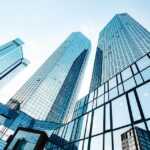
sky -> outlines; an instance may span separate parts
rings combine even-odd
[[[78,98],[80,98],[86,94],[87,94],[89,87],[92,71],[93,62],[98,39],[98,34],[116,13],[126,12],[128,13],[150,31],[150,0],[87,0],[20,0],[12,0],[14,1],[6,0],[0,0],[0,45],[5,43],[18,37],[24,41],[23,49],[24,57],[30,61],[29,67],[21,67],[16,70],[10,74],[4,79],[0,83],[0,102],[6,103],[25,82],[37,69],[56,49],[67,37],[71,32],[80,31],[84,34],[91,40],[92,44],[91,54],[90,55],[84,77],[81,84],[81,89]]]

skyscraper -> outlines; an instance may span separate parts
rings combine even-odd
[[[0,47],[0,79],[1,79],[11,71],[16,68],[16,67],[22,63],[23,59],[22,45],[23,43],[20,39],[16,39],[14,40],[9,42],[1,46]]]
[[[149,122],[150,114],[149,108],[150,86],[150,33],[143,27],[128,15],[125,13],[116,15],[104,29],[100,34],[95,60],[91,84],[90,91],[87,95],[77,102],[72,120],[62,127],[57,129],[53,132],[67,141],[71,141],[70,145],[75,143],[79,150],[122,150],[122,144],[121,135],[126,131],[132,128],[141,128],[145,133],[149,133],[150,129],[150,120]],[[131,139],[136,141],[135,136]],[[108,52],[108,45],[111,49]],[[64,147],[66,146],[64,143]]]
[[[128,64],[126,63],[127,66],[119,70],[112,76],[108,75],[107,78],[100,83],[103,72],[102,66],[105,60],[104,59],[104,53],[108,55],[110,53],[105,53],[103,48],[97,48],[97,55],[94,66],[96,67],[93,73],[91,89],[89,93],[76,103],[72,120],[68,121],[67,123],[61,124],[54,128],[51,128],[51,135],[48,141],[45,145],[45,149],[66,149],[72,147],[79,150],[122,150],[122,140],[121,136],[127,131],[131,129],[139,129],[135,131],[133,130],[133,135],[130,142],[131,146],[136,150],[138,149],[132,144],[136,141],[136,134],[138,134],[140,144],[149,149],[149,146],[145,146],[145,142],[149,145],[148,139],[147,141],[145,140],[149,138],[150,124],[150,112],[149,108],[150,104],[149,97],[150,99],[150,50],[148,49],[142,54],[143,49],[127,49],[130,44],[129,40],[124,46],[128,46],[125,50],[129,53],[133,51],[133,53],[139,54],[137,58]],[[122,55],[122,48],[117,49],[118,54],[121,60],[130,58],[130,56]],[[120,17],[118,18],[125,16],[129,16],[126,14],[120,14],[116,16]],[[121,67],[119,59],[115,60],[115,62]],[[122,39],[124,36],[124,34],[120,34],[119,38]],[[118,45],[122,44],[122,40],[117,43]],[[142,43],[144,48],[146,44],[144,41]],[[116,65],[113,65],[112,68],[116,68]],[[106,64],[106,69],[110,64]],[[141,35],[136,35],[140,38]],[[135,40],[136,36],[132,39]],[[110,32],[107,32],[109,36]],[[150,34],[146,34],[146,38],[147,36]],[[24,120],[25,124],[26,122],[25,118]],[[21,135],[25,137],[25,134]],[[140,26],[142,29],[144,28]],[[148,31],[145,33],[149,33]]]
[[[52,121],[57,122],[62,122],[69,107],[73,101],[73,98],[75,94],[76,89],[78,85],[78,81],[82,71],[83,71],[84,65],[88,52],[90,48],[90,43],[88,39],[82,34],[78,32],[71,34],[52,55],[46,61],[38,70],[22,87],[10,100],[7,104],[12,108],[18,108],[19,104],[20,110],[26,113],[35,119],[42,120]]]
[[[106,81],[112,77],[114,75],[119,72],[132,63],[142,56],[146,53],[150,51],[150,32],[148,31],[135,20],[130,16],[126,13],[122,13],[114,16],[111,21],[107,24],[101,32],[100,31],[97,49],[97,55],[95,59],[95,63],[98,62],[98,63],[94,65],[93,78],[91,84],[91,86],[95,84],[97,82],[98,86],[100,84],[99,81],[102,83]],[[103,56],[99,56],[98,50],[99,50],[103,51],[101,52]],[[102,74],[101,71],[94,71],[98,68],[102,68]],[[96,76],[95,72],[99,73]],[[99,57],[99,63],[97,59],[97,58]],[[101,78],[98,81],[97,78]]]

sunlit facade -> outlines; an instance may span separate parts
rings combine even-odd
[[[136,134],[134,128],[139,128],[144,131],[148,133],[150,130],[150,116],[149,103],[150,93],[150,53],[148,53],[136,61],[104,83],[79,101],[76,105],[74,113],[73,120],[67,124],[53,131],[53,134],[56,134],[63,139],[69,142],[60,147],[68,147],[75,144],[78,150],[124,150],[122,144],[122,134],[128,131],[133,129],[133,133],[134,135],[132,141],[137,143],[133,144],[133,150],[138,150],[135,148],[138,147],[138,142],[136,138]],[[143,136],[148,140],[144,143],[150,143],[150,136]],[[60,146],[51,144],[51,147],[55,150]],[[144,149],[137,149],[140,150]]]
[[[46,61],[38,70],[22,87],[10,100],[8,103],[8,106],[15,109],[19,107],[19,111],[20,110],[26,113],[35,119],[42,120],[52,121],[57,122],[62,122],[72,102],[75,95],[76,88],[78,87],[78,81],[80,76],[83,71],[84,66],[87,55],[90,48],[90,42],[83,34],[79,32],[75,32],[70,35]]]
[[[60,128],[56,129],[53,133],[70,142],[60,147],[64,148],[70,145],[76,145],[78,150],[125,150],[123,144],[122,135],[132,129],[132,138],[130,142],[131,146],[129,149],[142,150],[143,147],[149,149],[150,136],[146,136],[140,141],[137,137],[139,132],[135,129],[140,129],[140,131],[145,131],[145,133],[149,133],[150,129],[150,112],[149,108],[150,102],[149,103],[150,93],[150,33],[143,27],[128,15],[125,13],[116,15],[104,29],[100,34],[95,60],[90,90],[89,94],[82,98],[76,105],[72,121]],[[60,145],[52,144],[51,147],[56,150]],[[145,144],[145,147],[138,144]],[[144,140],[144,143],[140,142]]]
[[[23,42],[19,39],[16,39],[12,41],[5,44],[1,46],[0,47],[0,79],[2,79],[4,77],[10,72],[16,68],[16,67],[22,63],[23,57],[22,46]]]
[[[43,147],[47,150],[97,150],[128,150],[126,149],[135,150],[149,150],[150,140],[150,108],[149,110],[150,102],[150,50],[149,46],[150,42],[150,33],[140,25],[127,14],[117,14],[112,20],[104,29],[100,34],[98,46],[96,54],[91,84],[89,93],[76,103],[71,121],[54,127],[49,128],[49,136]],[[74,62],[74,64],[80,64],[80,60],[83,59],[85,50],[81,54]],[[37,129],[40,124],[32,125],[32,120],[27,128]],[[62,97],[56,98],[58,103],[63,100],[63,96],[67,98],[65,91]],[[71,89],[72,84],[66,82],[62,87],[67,87]],[[62,107],[66,108],[66,104],[60,103]],[[66,79],[73,77],[68,74]],[[9,106],[14,106],[12,102]],[[25,138],[29,136],[24,134]],[[108,47],[110,48],[108,52]]]
[[[123,14],[118,14],[113,17],[112,19],[99,34],[98,46],[97,46],[103,53],[102,70],[101,81],[102,83],[109,79],[114,75],[122,70],[133,62],[135,61],[146,53],[150,51],[150,32],[143,27],[139,23],[126,13],[121,13]]]

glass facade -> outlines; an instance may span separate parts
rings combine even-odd
[[[102,74],[97,74],[98,77],[101,76],[101,81],[102,83],[111,78],[112,76],[121,71],[126,67],[136,60],[141,57],[146,53],[150,51],[150,32],[148,31],[143,27],[136,21],[126,13],[121,13],[123,14],[118,14],[113,17],[113,18],[100,33],[99,36],[98,46],[97,47],[102,50],[103,56],[102,60],[103,60],[101,65],[101,62],[98,66],[102,67]]]
[[[69,107],[72,103],[71,97],[76,87],[76,82],[89,49],[90,45],[89,41],[83,36],[81,34],[73,33],[58,49],[10,101],[10,102],[7,104],[18,111],[9,110],[9,114],[6,108],[0,109],[0,114],[3,113],[0,117],[1,129],[2,133],[1,137],[6,135],[7,131],[16,130],[19,126],[42,130],[45,128],[48,133],[49,139],[46,143],[45,148],[47,150],[150,150],[150,144],[150,88],[150,33],[127,14],[118,14],[109,23],[100,34],[99,41],[94,66],[91,84],[89,93],[76,103],[71,121],[66,122],[68,123],[52,125],[45,121],[41,122],[41,119],[51,121],[58,122],[64,118],[69,111]],[[23,113],[27,111],[33,118]],[[71,54],[67,51],[71,49]],[[18,110],[22,110],[23,112],[19,112]],[[3,125],[7,126],[7,130]],[[40,120],[32,119],[36,118]]]
[[[75,95],[75,92],[78,85],[78,79],[84,67],[84,62],[86,59],[88,52],[90,48],[90,42],[83,34],[79,32],[75,32],[70,35],[46,61],[38,70],[22,87],[10,100],[7,105],[12,108],[16,108],[20,103],[20,110],[26,113],[35,119],[42,120],[52,121],[57,122],[62,122],[65,115],[65,111],[66,111],[73,101],[73,95]],[[63,107],[61,106],[63,103]]]
[[[88,150],[86,149],[95,150],[126,150],[123,143],[129,144],[130,149],[137,150],[143,150],[143,148],[139,147],[139,141],[141,146],[146,145],[144,150],[148,150],[149,148],[150,138],[149,134],[150,130],[150,113],[149,109],[150,85],[150,53],[148,53],[130,65],[122,71],[114,76],[83,98],[77,103],[74,111],[74,115],[72,121],[61,127],[53,131],[53,134],[56,134],[63,139],[70,141],[66,144],[62,146],[65,147],[71,145],[76,145],[78,148],[78,150]],[[122,136],[131,129],[132,131],[131,140],[123,141]],[[140,132],[133,130],[138,128]],[[142,65],[143,61],[145,65]],[[138,71],[132,71],[136,69]],[[141,134],[147,134],[145,135],[139,135]]]
[[[1,62],[0,67],[0,79],[1,79],[6,75],[20,64],[22,63],[23,57],[22,46],[23,42],[20,39],[16,39],[12,41],[5,44],[1,46],[0,47],[0,64]]]
[[[93,91],[96,87],[100,86],[101,82],[102,67],[102,60],[103,58],[102,53],[102,49],[101,51],[98,47],[97,49],[95,59],[94,64],[92,76],[90,87],[90,91]]]

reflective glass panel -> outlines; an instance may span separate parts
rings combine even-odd
[[[147,119],[148,118],[150,117],[150,82],[138,88],[137,91],[140,101],[143,111]]]
[[[116,99],[117,100],[112,101],[112,105],[113,117],[113,127],[115,128],[120,127],[124,125],[126,125],[130,123],[130,118],[129,116],[127,104],[125,96],[122,96]]]
[[[94,135],[102,132],[103,130],[103,107],[101,107],[97,109],[94,111],[93,121],[92,134],[93,135]]]

